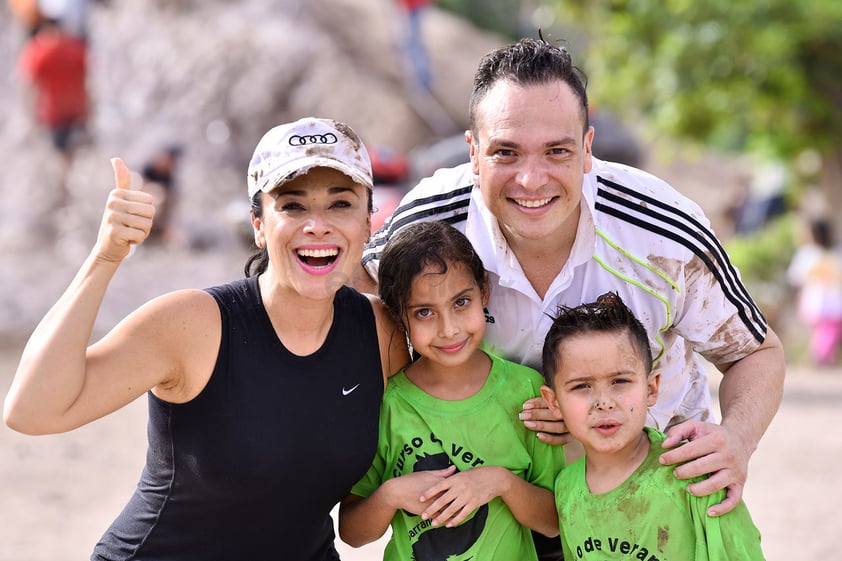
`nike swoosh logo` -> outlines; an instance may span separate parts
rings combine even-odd
[[[349,395],[351,393],[358,388],[360,384],[359,383],[349,389],[347,389],[343,387],[342,390],[342,395],[345,396]]]

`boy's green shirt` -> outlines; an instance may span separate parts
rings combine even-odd
[[[674,466],[663,466],[659,462],[664,434],[647,426],[646,432],[650,440],[650,451],[646,459],[624,483],[607,493],[593,494],[589,491],[585,477],[585,458],[581,458],[564,469],[556,478],[555,491],[565,561],[589,560],[594,561],[625,560],[658,561],[760,561],[764,559],[760,545],[760,536],[743,501],[733,511],[718,517],[709,517],[706,509],[724,499],[724,490],[705,497],[695,497],[686,490],[687,485],[697,480],[679,480],[673,475]]]

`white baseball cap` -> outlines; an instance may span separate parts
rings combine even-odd
[[[271,128],[258,143],[249,165],[247,179],[249,200],[259,191],[268,192],[316,167],[326,167],[336,169],[360,184],[373,188],[371,161],[367,150],[357,134],[347,124],[333,120],[309,117]]]

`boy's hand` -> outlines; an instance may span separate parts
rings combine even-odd
[[[526,401],[523,406],[523,410],[519,415],[519,419],[523,421],[526,428],[537,432],[537,436],[541,441],[553,445],[563,445],[568,443],[574,439],[567,430],[566,426],[563,420],[555,416],[548,407],[543,397],[536,397]]]

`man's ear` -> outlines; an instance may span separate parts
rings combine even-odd
[[[478,140],[476,143],[473,136],[473,132],[470,130],[465,130],[465,138],[469,146],[469,156],[471,164],[473,174],[478,175],[479,171],[478,161],[479,153]]]
[[[553,414],[553,415],[559,419],[563,418],[554,390],[545,384],[540,387],[541,394],[549,409]]]
[[[583,173],[589,173],[592,168],[592,144],[595,134],[595,130],[592,125],[585,134],[583,140]]]

